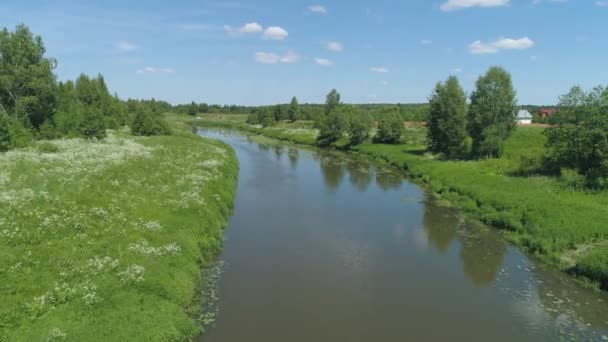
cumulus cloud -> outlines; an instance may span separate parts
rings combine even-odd
[[[327,14],[327,8],[321,5],[312,5],[308,7],[308,10],[313,13]]]
[[[333,62],[327,59],[323,58],[315,58],[315,63],[321,66],[328,67],[333,65]]]
[[[342,45],[341,43],[334,41],[327,43],[327,49],[331,51],[338,52],[342,52],[344,49],[343,43]]]
[[[372,67],[371,66],[370,71],[378,73],[388,73],[389,71],[389,69],[385,67]]]
[[[132,51],[138,49],[138,46],[130,42],[126,41],[121,41],[117,43],[116,44],[116,48],[121,51],[123,52],[127,52]]]
[[[146,68],[140,69],[135,72],[138,74],[151,74],[158,73],[171,74],[175,72],[176,71],[172,68],[168,67],[162,68],[147,66]]]
[[[509,6],[511,2],[510,0],[449,0],[441,5],[440,8],[443,11],[452,11],[462,9],[477,7],[485,8],[496,7],[502,7]]]
[[[497,40],[493,42],[483,42],[480,40],[475,41],[469,45],[469,49],[470,53],[475,54],[493,54],[497,53],[502,50],[522,50],[530,48],[535,45],[534,41],[527,37],[524,37],[519,39],[503,38]]]
[[[244,33],[259,33],[263,31],[263,29],[261,25],[256,22],[251,22],[253,23],[247,23],[239,29],[239,32]]]
[[[264,30],[263,36],[265,39],[274,40],[283,40],[288,37],[288,32],[284,29],[282,27],[276,26],[271,26]]]
[[[284,54],[285,55],[280,55],[275,53],[263,52],[255,52],[254,58],[257,63],[264,64],[290,63],[295,63],[300,60],[300,56],[295,52],[291,50]]]

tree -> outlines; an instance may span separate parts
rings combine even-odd
[[[325,112],[324,112],[326,116],[337,109],[340,106],[341,102],[341,97],[339,93],[338,93],[336,89],[332,89],[327,95],[326,97],[325,108]]]
[[[143,107],[145,106],[140,106],[135,115],[131,128],[134,135],[143,136],[170,135],[171,132],[167,124],[164,120],[161,114],[153,112],[148,108]]]
[[[189,114],[187,115],[195,116],[198,112],[199,108],[197,104],[195,102],[191,102],[191,103],[188,107],[187,113]]]
[[[274,108],[273,112],[274,118],[274,122],[279,122],[283,120],[284,118],[283,110],[281,105],[276,105]]]
[[[389,144],[396,144],[400,143],[404,127],[404,123],[403,120],[396,110],[391,110],[383,115],[380,119],[378,125],[378,132],[374,138],[374,142],[378,143]]]
[[[300,111],[298,101],[296,97],[294,96],[291,101],[288,111],[287,115],[289,120],[293,122],[297,120],[300,114]]]
[[[317,144],[320,146],[328,146],[340,139],[348,128],[348,111],[351,110],[347,108],[346,110],[331,110],[328,115],[321,118],[317,125],[320,134],[317,137]]]
[[[476,89],[471,96],[471,103],[468,116],[468,127],[469,133],[473,141],[472,152],[474,156],[478,157],[485,156],[491,157],[501,156],[503,143],[510,135],[515,127],[516,93],[513,87],[511,77],[507,71],[500,67],[495,67],[490,68],[486,74],[478,79],[476,83]]]
[[[276,113],[272,113],[269,111],[265,111],[261,114],[260,119],[260,123],[261,123],[263,127],[269,127],[275,125],[276,121]]]
[[[430,99],[430,111],[428,121],[427,141],[429,150],[434,153],[443,153],[448,156],[454,156],[465,152],[465,143],[467,136],[467,111],[466,96],[458,81],[457,77],[451,75],[445,83],[438,82]]]
[[[552,169],[556,171],[563,169],[572,169],[586,177],[588,185],[598,187],[608,176],[608,90],[597,86],[591,93],[586,93],[578,86],[572,88],[568,94],[560,97],[560,103],[555,118],[555,125],[544,131],[547,137],[545,162]]]
[[[54,94],[55,86],[55,77],[52,71],[56,65],[55,60],[44,57],[45,49],[41,38],[33,35],[26,25],[18,25],[14,32],[9,32],[6,28],[0,31],[0,111],[4,111],[9,115],[37,128],[54,114],[55,100]]]
[[[9,150],[11,146],[10,128],[10,124],[9,120],[10,120],[6,113],[0,111],[0,152],[3,152]]]
[[[104,117],[100,109],[94,107],[86,108],[81,127],[81,133],[84,137],[89,138],[104,139],[107,135],[105,122]]]
[[[349,145],[354,146],[358,145],[364,142],[368,139],[370,135],[370,131],[373,125],[373,119],[369,113],[365,112],[357,111],[354,107],[349,107],[349,114],[350,119],[349,126]]]

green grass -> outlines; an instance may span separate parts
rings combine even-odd
[[[424,129],[408,128],[404,135],[404,144],[394,145],[365,144],[354,147],[354,151],[391,164],[407,172],[413,181],[426,186],[443,199],[484,223],[503,229],[504,235],[514,243],[543,260],[577,275],[586,277],[608,288],[608,270],[607,266],[608,245],[604,242],[608,241],[608,193],[584,191],[571,186],[568,177],[556,177],[539,175],[536,171],[540,167],[545,149],[544,128],[520,126],[506,142],[504,154],[501,158],[471,161],[444,161],[427,154],[424,144]],[[285,140],[282,132],[291,126],[282,122],[279,128],[259,129],[241,122],[234,124],[216,120],[205,120],[202,125],[222,125]],[[300,144],[314,144],[313,131],[301,131],[301,135],[307,139],[295,139]]]
[[[174,120],[171,125],[178,130],[176,135],[165,137],[133,137],[124,132],[116,132],[103,141],[60,140],[41,143],[26,149],[0,154],[0,327],[0,341],[37,341],[58,340],[81,341],[154,341],[187,340],[201,331],[194,317],[200,306],[195,302],[201,283],[201,268],[212,262],[222,246],[223,229],[232,210],[238,167],[233,151],[222,143],[198,137],[183,130],[184,125]]]

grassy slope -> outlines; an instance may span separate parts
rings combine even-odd
[[[355,147],[355,151],[381,159],[407,171],[414,181],[427,184],[433,191],[479,220],[505,230],[505,235],[516,244],[561,268],[603,283],[604,287],[608,288],[608,208],[608,192],[595,193],[573,190],[558,178],[542,176],[527,172],[526,168],[532,168],[540,161],[544,151],[545,138],[540,127],[519,127],[506,144],[505,154],[502,158],[476,161],[441,161],[425,155],[421,137],[425,133],[412,128],[406,132],[406,145],[382,145],[366,144]],[[234,117],[230,120],[213,118],[202,121],[203,125],[212,125],[240,129],[302,144],[314,144],[314,132],[302,130],[295,138],[291,135],[286,135],[285,124],[280,128],[257,128],[244,124],[241,117]]]
[[[210,263],[221,247],[223,231],[233,203],[238,167],[233,151],[224,144],[195,136],[188,131],[169,137],[137,138],[119,133],[102,142],[72,140],[44,143],[30,149],[0,154],[0,319],[0,340],[19,341],[72,340],[148,341],[183,340],[195,335],[200,329],[191,317],[196,308],[193,302],[201,281],[201,264]]]

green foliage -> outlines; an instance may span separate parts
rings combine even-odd
[[[608,247],[604,246],[596,249],[580,259],[572,271],[576,274],[585,276],[590,279],[599,282],[601,287],[605,290],[608,290]]]
[[[6,111],[11,117],[16,118],[33,127],[37,128],[53,115],[55,102],[54,90],[55,78],[52,71],[57,63],[53,60],[45,57],[45,48],[40,37],[33,35],[26,25],[18,25],[13,32],[9,32],[6,28],[0,32],[0,111]]]
[[[286,112],[285,114],[281,105],[276,105],[274,108],[273,112],[274,118],[274,122],[279,122],[283,120],[285,120],[286,116]]]
[[[81,135],[87,138],[103,139],[107,136],[106,129],[106,124],[104,120],[104,117],[100,110],[93,107],[89,107],[85,112],[83,119],[81,123]]]
[[[189,105],[187,114],[193,116],[195,116],[198,112],[199,108],[197,104],[194,102],[193,102]]]
[[[290,121],[295,121],[299,118],[300,114],[299,104],[297,98],[294,96],[291,101],[288,111],[287,116]]]
[[[263,127],[270,127],[275,125],[277,121],[276,118],[276,113],[265,112],[261,114],[260,123],[261,123]]]
[[[27,127],[19,120],[14,118],[9,118],[9,134],[11,142],[10,149],[17,148],[24,148],[30,145],[34,139],[34,135],[31,129]]]
[[[335,111],[340,106],[341,102],[341,96],[336,89],[332,89],[327,95],[325,104],[324,113],[326,116]]]
[[[401,117],[394,109],[383,115],[380,119],[378,123],[378,131],[374,139],[374,143],[389,144],[397,144],[401,142],[401,138],[404,130],[404,123]]]
[[[140,136],[171,135],[170,129],[161,114],[152,112],[152,111],[146,108],[140,108],[137,112],[134,118],[131,129],[132,130],[132,134]]]
[[[451,76],[445,83],[438,83],[430,99],[430,111],[428,125],[428,147],[431,152],[438,153],[442,153],[448,156],[456,156],[466,154],[466,150],[465,139],[467,138],[466,121],[467,106],[465,93],[455,76]]]
[[[349,121],[349,114],[351,110],[350,107],[346,107],[346,109],[332,110],[316,124],[319,130],[319,134],[317,138],[317,144],[320,146],[328,146],[338,141],[348,129]]]
[[[10,126],[10,120],[8,116],[4,112],[0,112],[0,152],[4,152],[10,149],[11,145]]]
[[[358,145],[368,140],[370,136],[370,130],[372,129],[374,122],[373,118],[368,113],[359,111],[354,107],[347,107],[348,114],[350,118],[349,127],[349,145],[353,146]]]
[[[502,145],[505,139],[509,137],[515,126],[516,94],[512,84],[511,77],[507,71],[500,67],[491,67],[485,75],[480,77],[476,83],[476,89],[472,94],[468,117],[468,127],[469,133],[473,140],[472,152],[475,157],[498,157],[502,151]]]
[[[587,178],[588,185],[594,187],[601,187],[608,175],[608,91],[602,87],[596,87],[591,93],[586,93],[579,87],[573,87],[570,92],[560,98],[560,107],[554,118],[556,125],[546,130],[547,140],[546,164],[552,169],[568,168],[576,170]]]

